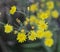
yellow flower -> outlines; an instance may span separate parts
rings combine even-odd
[[[22,34],[25,30],[23,29],[21,29]]]
[[[52,11],[52,15],[54,18],[58,18],[59,14],[57,10],[53,10],[55,11]]]
[[[28,34],[28,39],[32,41],[36,40],[36,35],[35,31],[31,31],[30,34],[29,36]]]
[[[31,4],[29,8],[28,6],[28,10],[32,12],[34,12],[38,10],[38,8],[37,4],[32,4],[32,6]]]
[[[30,22],[34,22],[36,17],[33,15],[31,15],[30,18]]]
[[[13,31],[13,26],[12,26],[8,24],[6,24],[5,26],[4,24],[5,32],[8,33],[9,33]]]
[[[36,27],[34,26],[30,27],[33,29]]]
[[[47,12],[42,12],[44,11],[41,12],[37,14],[38,18],[42,19],[43,20],[47,19],[49,17]]]
[[[15,29],[14,34],[17,34],[19,32],[16,30]]]
[[[37,30],[37,36],[36,34],[37,38],[41,39],[44,38],[44,31],[42,30]]]
[[[43,37],[47,38],[51,38],[53,34],[52,33],[52,32],[48,30],[49,31],[45,31],[44,35],[46,36]]]
[[[38,23],[38,18],[37,20],[36,16],[32,15],[30,17],[30,24],[34,23]]]
[[[26,16],[26,21],[29,22],[29,18],[27,17]]]
[[[16,11],[16,6],[12,6],[10,10],[10,14],[12,14],[13,15]]]
[[[38,25],[38,28],[43,30],[47,30],[48,28],[48,23],[44,23],[46,22],[42,20],[41,19]]]
[[[27,16],[25,22],[24,20],[24,25],[27,25],[29,22],[30,20]]]
[[[29,10],[29,8],[31,7],[27,7],[28,12]]]
[[[45,45],[45,46],[49,47],[53,46],[54,42],[55,41],[51,38],[49,39],[45,39],[44,43]]]
[[[26,42],[27,37],[23,31],[23,33],[19,32],[17,36],[17,38],[18,42],[23,43],[25,40]]]
[[[16,21],[19,25],[21,21],[17,18],[16,17]]]
[[[54,8],[54,2],[52,1],[48,1],[46,4],[48,9],[50,9],[50,10]]]

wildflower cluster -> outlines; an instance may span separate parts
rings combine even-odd
[[[43,3],[41,4],[39,2],[38,3],[34,3],[27,7],[27,10],[28,12],[31,12],[31,15],[30,16],[26,16],[26,20],[21,24],[21,21],[19,19],[17,20],[21,24],[23,26],[20,28],[20,25],[19,28],[17,30],[14,30],[14,26],[11,25],[9,24],[6,24],[4,25],[4,31],[5,33],[11,33],[11,32],[14,32],[14,34],[16,34],[17,36],[16,40],[20,43],[23,43],[23,42],[31,40],[30,41],[34,41],[38,39],[44,39],[44,45],[50,47],[53,46],[54,43],[54,40],[53,40],[53,32],[51,30],[49,30],[49,23],[48,23],[49,19],[52,17],[54,18],[58,18],[59,15],[59,12],[54,8],[54,2],[53,1],[47,1],[46,3],[43,4]],[[17,9],[16,6],[11,6],[11,8],[9,12],[10,14],[14,15],[14,13],[16,12],[16,10]],[[30,30],[27,28],[28,25],[30,25],[30,27],[29,26]],[[40,7],[42,7],[40,8]],[[31,28],[30,27],[31,27]]]

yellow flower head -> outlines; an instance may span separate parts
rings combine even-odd
[[[38,5],[36,4],[32,4],[32,6],[31,4],[29,8],[28,6],[28,10],[32,12],[34,12],[38,10]]]
[[[44,31],[42,30],[37,30],[37,36],[36,34],[37,38],[41,39],[44,38]]]
[[[23,43],[25,40],[26,42],[27,36],[24,34],[26,33],[23,33],[19,32],[17,36],[17,38],[18,42]]]
[[[27,7],[28,12],[30,8],[31,7]]]
[[[36,17],[33,15],[31,15],[30,18],[30,22],[34,22],[34,21]]]
[[[58,18],[59,14],[57,10],[53,10],[55,11],[52,11],[52,15],[54,18]]]
[[[8,33],[9,33],[13,31],[13,26],[12,26],[8,24],[6,24],[5,26],[4,24],[5,32]]]
[[[32,24],[33,23],[37,23],[37,21],[36,16],[32,15],[30,17],[30,23]]]
[[[48,1],[46,4],[48,9],[52,10],[54,7],[54,2],[52,1]]]
[[[47,32],[46,30],[44,35],[46,35],[43,37],[47,38],[51,38],[53,34],[52,33],[52,32],[48,30]]]
[[[12,6],[10,10],[10,14],[12,14],[13,15],[16,11],[16,6]]]
[[[38,28],[43,30],[47,30],[48,28],[48,24],[46,23],[44,22],[46,21],[40,20],[39,25],[38,23]]]
[[[54,42],[55,41],[51,38],[49,39],[45,39],[44,43],[45,45],[45,46],[49,47],[53,46]]]
[[[32,41],[36,40],[36,35],[35,31],[31,31],[29,37],[28,35],[28,39]]]
[[[36,27],[34,26],[30,27],[33,29]]]
[[[28,21],[24,21],[24,25],[27,25],[28,23]]]
[[[37,14],[38,18],[42,19],[43,20],[48,18],[49,17],[47,12],[42,12],[44,11],[41,12]]]
[[[22,34],[24,32],[26,31],[23,29],[21,29]]]
[[[29,22],[29,18],[27,17],[26,16],[26,21]]]
[[[15,29],[14,34],[17,34],[19,32],[16,30]]]

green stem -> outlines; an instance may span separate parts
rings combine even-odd
[[[6,24],[0,21],[0,24],[4,25]]]
[[[26,14],[24,12],[20,11],[15,11],[23,14],[26,16]]]

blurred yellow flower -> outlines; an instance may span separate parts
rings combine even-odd
[[[36,18],[36,16],[32,15],[30,17],[30,22],[34,22]]]
[[[28,23],[28,21],[24,21],[24,25],[27,25]]]
[[[31,4],[29,8],[28,6],[28,10],[32,12],[34,12],[38,10],[38,5],[36,4],[32,4],[32,6]]]
[[[19,32],[17,36],[17,38],[18,42],[23,43],[25,40],[26,42],[27,37],[23,31],[23,33]]]
[[[16,21],[19,25],[21,21],[17,18],[16,17]]]
[[[54,2],[52,1],[48,1],[46,4],[48,9],[52,10],[54,7]]]
[[[54,42],[55,41],[51,38],[49,39],[45,39],[44,43],[45,45],[45,46],[49,47],[53,46]]]
[[[30,8],[31,7],[27,7],[28,12]]]
[[[19,32],[16,30],[15,29],[14,34],[17,34]]]
[[[43,30],[47,30],[48,28],[48,23],[44,23],[46,22],[42,20],[41,19],[38,25],[38,28]]]
[[[29,22],[30,21],[28,17],[27,16],[25,22],[24,20],[24,25],[27,25]]]
[[[21,29],[22,34],[25,30],[23,29]]]
[[[30,27],[33,29],[36,27],[34,26]]]
[[[28,39],[32,41],[36,40],[36,32],[35,31],[31,31],[29,37],[28,35]]]
[[[26,21],[29,22],[29,18],[27,17],[26,16]]]
[[[43,3],[39,5],[42,7],[40,8],[44,8],[45,6],[45,4]]]
[[[44,37],[47,38],[52,38],[52,34],[53,35],[51,31],[47,30],[46,32],[45,30]]]
[[[5,30],[3,30],[7,33],[9,33],[13,31],[13,26],[9,25],[10,24],[5,24],[4,26]]]
[[[47,12],[42,12],[44,11],[41,12],[37,14],[38,18],[42,19],[43,20],[47,19],[49,17]]]
[[[42,30],[37,30],[37,36],[36,34],[37,38],[41,39],[44,38],[44,31]]]
[[[30,18],[30,24],[35,23],[37,24],[38,22],[38,20],[35,15],[31,15]]]
[[[57,10],[53,10],[55,11],[52,11],[51,15],[55,18],[58,18],[59,16],[59,12]]]
[[[9,13],[13,15],[16,11],[16,6],[12,6],[9,12]]]

